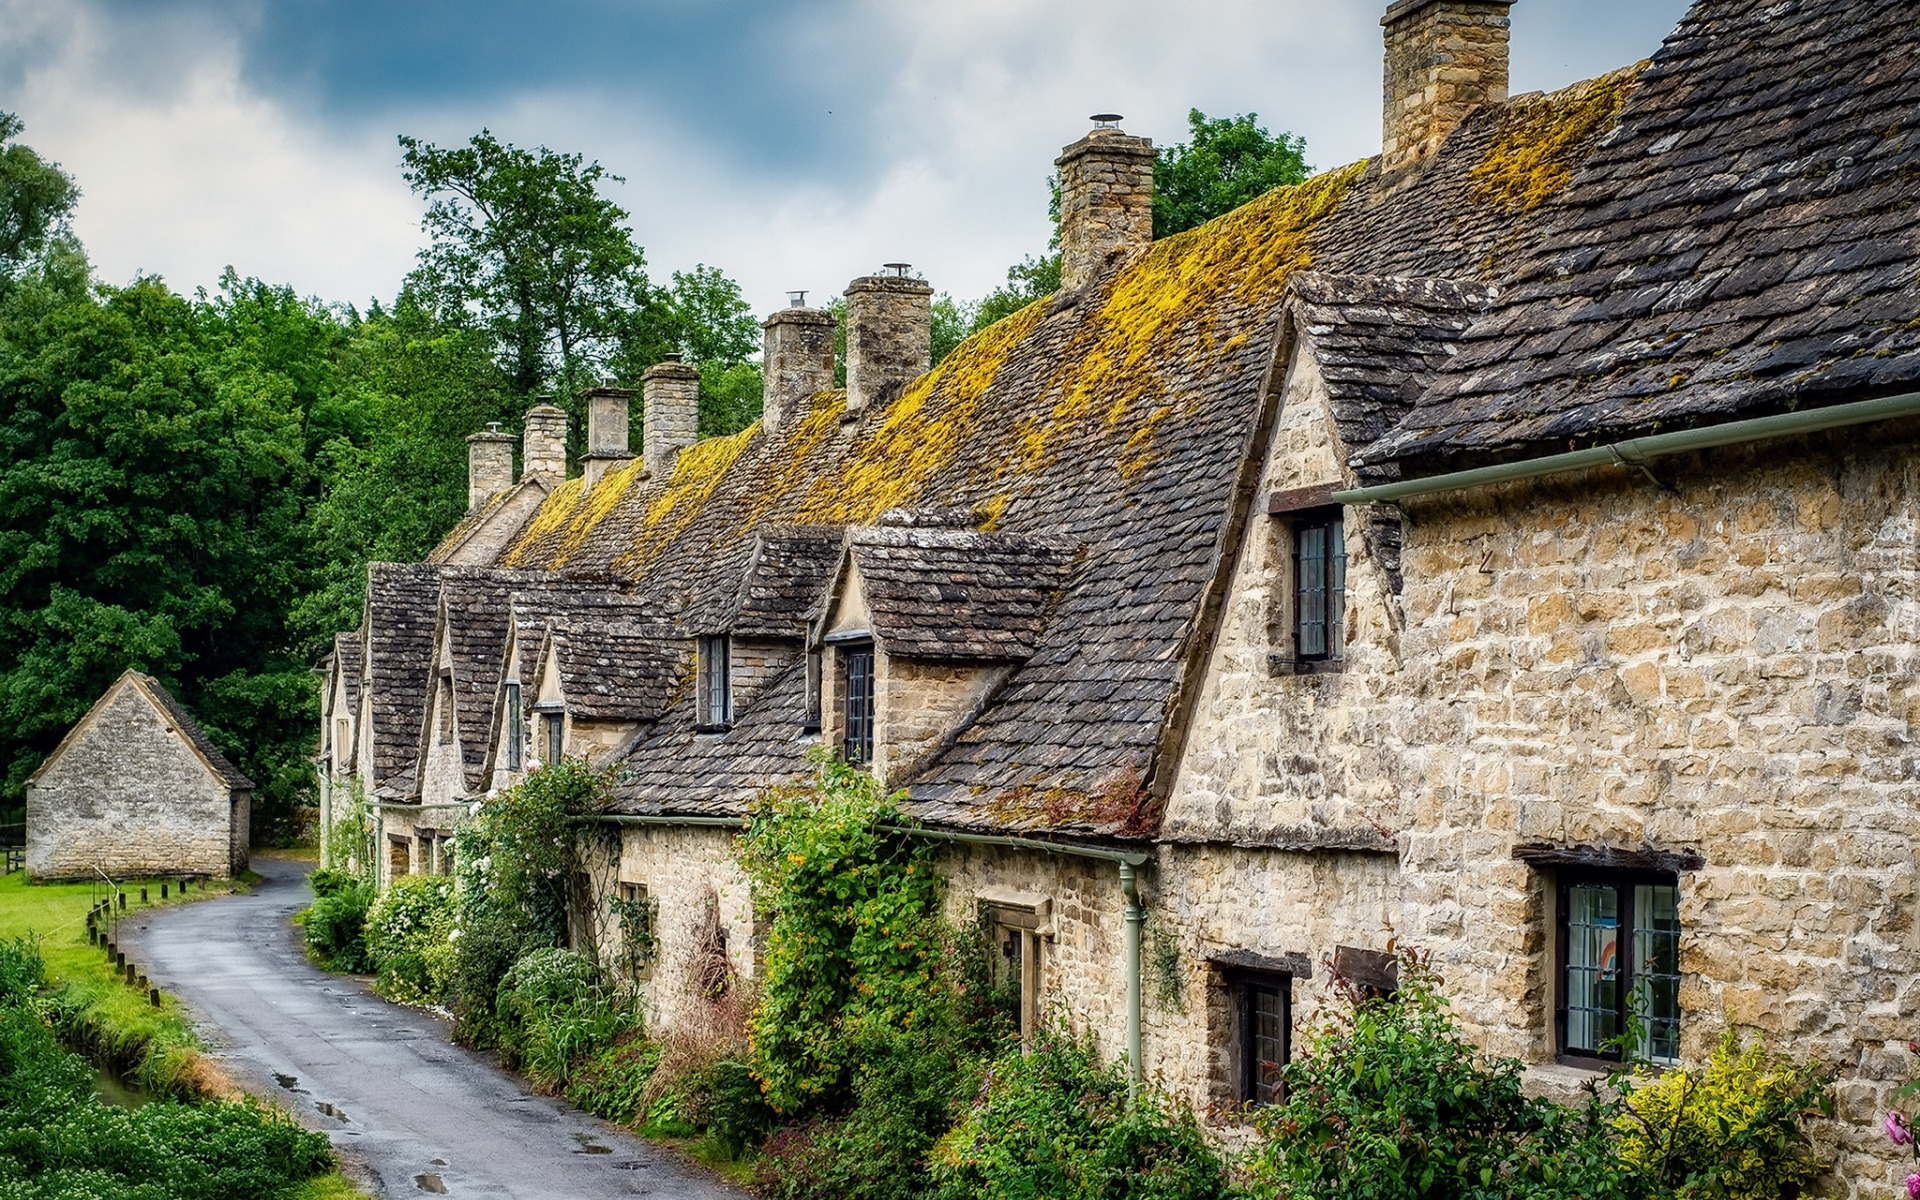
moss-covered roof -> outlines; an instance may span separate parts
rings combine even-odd
[[[982,527],[1074,548],[1081,560],[1029,655],[980,714],[909,781],[918,814],[945,823],[1137,836],[1152,828],[1154,779],[1183,690],[1197,683],[1207,597],[1222,585],[1233,515],[1245,507],[1273,399],[1267,383],[1280,304],[1291,276],[1302,269],[1484,280],[1492,276],[1536,210],[1485,180],[1493,149],[1512,157],[1519,137],[1555,138],[1555,156],[1575,156],[1602,131],[1585,91],[1484,110],[1468,120],[1427,164],[1411,174],[1383,177],[1375,163],[1356,164],[1268,194],[1219,219],[1140,251],[1082,292],[1036,303],[970,339],[886,405],[848,415],[842,391],[818,394],[775,433],[757,427],[690,447],[662,477],[648,477],[639,461],[609,474],[591,491],[578,478],[558,487],[501,558],[501,567],[607,573],[669,613],[707,613],[747,579],[760,529],[873,525],[890,508],[974,509]],[[760,786],[800,769],[804,745],[793,734],[804,705],[805,672],[796,660],[724,737],[694,735],[691,695],[681,697],[632,753],[645,767],[622,796],[634,810],[734,811]],[[1557,186],[1529,175],[1529,193]]]

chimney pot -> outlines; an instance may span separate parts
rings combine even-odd
[[[660,474],[670,469],[679,450],[697,441],[699,373],[693,366],[679,362],[674,356],[646,370],[642,379],[643,403],[643,452],[646,468],[651,473]]]
[[[907,383],[931,368],[932,288],[926,281],[906,276],[907,264],[886,264],[882,274],[856,278],[846,288],[847,356],[847,412],[856,414],[872,404],[885,404]]]
[[[787,294],[789,307],[804,307],[807,293],[807,290],[790,290]]]
[[[490,422],[488,431],[469,434],[469,512],[477,510],[492,497],[513,485],[513,436],[500,432],[498,422]]]
[[[1154,146],[1150,139],[1126,135],[1118,126],[1119,114],[1095,114],[1096,127],[1078,141],[1066,147],[1054,163],[1059,172],[1062,264],[1062,288],[1069,291],[1085,286],[1101,274],[1116,255],[1152,243],[1152,213]]]
[[[541,396],[537,404],[526,413],[523,429],[523,478],[542,477],[552,481],[564,480],[566,473],[566,447],[567,414],[552,403],[552,396]]]
[[[629,449],[631,401],[635,393],[629,389],[604,386],[587,390],[583,395],[588,421],[587,455],[583,464],[585,487],[591,490],[605,474],[633,457]]]
[[[1514,0],[1395,0],[1382,19],[1384,41],[1382,166],[1389,170],[1412,165],[1428,158],[1475,107],[1507,100],[1509,61],[1509,10]]]
[[[777,433],[818,394],[833,386],[835,327],[831,313],[804,306],[805,291],[788,293],[793,305],[770,316],[764,323],[763,375],[764,379],[762,431],[769,436]]]

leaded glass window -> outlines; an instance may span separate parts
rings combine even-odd
[[[870,763],[873,753],[875,705],[874,686],[874,651],[871,644],[844,648],[841,652],[843,663],[844,724],[843,755],[847,762],[861,764]]]
[[[1560,897],[1561,1002],[1559,1016],[1562,1054],[1576,1058],[1620,1059],[1622,1038],[1632,1016],[1637,1033],[1632,1053],[1656,1063],[1676,1063],[1679,1052],[1679,950],[1678,887],[1669,879],[1636,879],[1613,876],[1576,876],[1563,881]]]
[[[1302,661],[1321,661],[1343,657],[1346,557],[1344,542],[1344,517],[1336,510],[1319,516],[1303,516],[1294,523],[1295,656]]]

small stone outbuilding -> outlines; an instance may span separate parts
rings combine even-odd
[[[199,876],[225,878],[244,869],[248,861],[252,783],[213,744],[177,700],[154,678],[128,669],[73,728],[27,782],[27,871],[34,880],[84,878],[99,870],[112,877]]]

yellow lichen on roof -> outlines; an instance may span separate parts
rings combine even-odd
[[[1647,64],[1643,62],[1545,95],[1518,99],[1509,106],[1500,131],[1470,175],[1476,184],[1473,198],[1516,212],[1530,211],[1562,192],[1595,136],[1612,123]]]
[[[757,421],[746,429],[728,436],[705,439],[681,450],[663,488],[649,501],[644,518],[631,543],[615,561],[616,569],[638,570],[654,559],[684,528],[693,522],[748,445],[761,434],[761,424]]]
[[[1043,300],[1014,313],[961,343],[933,370],[913,381],[888,407],[880,424],[838,472],[815,476],[794,520],[803,524],[853,524],[870,522],[887,509],[913,502],[929,481],[941,473],[957,455],[976,449],[977,407],[996,379],[1011,351],[1029,335],[1047,306]]]
[[[1310,264],[1309,241],[1313,230],[1335,211],[1365,167],[1358,163],[1289,187],[1279,188],[1197,228],[1160,241],[1120,271],[1105,305],[1087,321],[1055,381],[1059,396],[1049,415],[1030,417],[1021,432],[1023,468],[1035,470],[1049,458],[1059,430],[1101,414],[1110,429],[1131,409],[1162,398],[1160,366],[1177,361],[1192,367],[1195,350],[1220,355],[1246,345],[1241,335],[1216,344],[1212,324],[1228,302],[1242,307],[1278,297],[1291,273]],[[1146,446],[1129,442],[1125,459],[1132,474],[1140,470]]]

